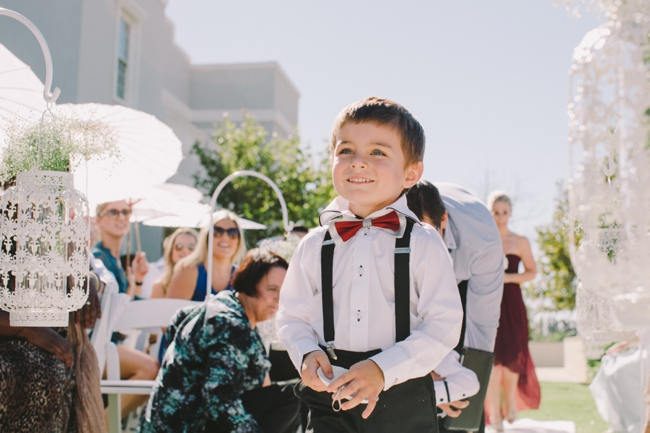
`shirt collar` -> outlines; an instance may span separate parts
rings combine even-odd
[[[340,239],[334,227],[334,222],[348,220],[357,220],[361,219],[349,210],[349,201],[339,196],[337,196],[321,213],[319,219],[321,226],[327,226],[332,237],[335,241]],[[420,224],[420,222],[416,215],[408,208],[406,197],[403,193],[396,201],[391,204],[368,215],[365,219],[370,219],[378,217],[393,211],[397,211],[400,221],[400,230],[393,235],[400,238],[404,233],[407,217]]]

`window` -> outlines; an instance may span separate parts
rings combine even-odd
[[[126,99],[127,89],[127,82],[129,62],[129,51],[131,32],[131,26],[122,16],[119,23],[118,34],[117,67],[116,95],[121,99]]]

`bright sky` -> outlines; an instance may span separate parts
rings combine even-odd
[[[596,17],[574,18],[551,0],[446,1],[342,0],[319,1],[299,0],[215,2],[211,0],[171,0],[166,12],[175,25],[177,43],[185,49],[194,63],[277,61],[300,91],[298,130],[305,145],[325,146],[333,120],[344,105],[369,95],[389,97],[405,105],[423,124],[427,138],[424,178],[433,181],[449,181],[463,185],[483,199],[492,189],[503,189],[511,194],[515,202],[513,229],[533,238],[535,226],[550,221],[557,180],[566,179],[568,167],[567,122],[568,73],[573,49],[587,32],[598,24]]]

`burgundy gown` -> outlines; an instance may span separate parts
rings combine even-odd
[[[537,409],[540,403],[541,395],[540,388],[528,347],[529,333],[527,314],[519,283],[505,283],[501,305],[501,313],[496,338],[494,352],[496,365],[501,365],[519,374],[517,389],[517,410]],[[505,273],[517,273],[521,258],[513,254],[507,254],[508,266]]]

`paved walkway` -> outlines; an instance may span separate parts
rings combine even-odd
[[[504,421],[504,432],[507,433],[575,433],[575,424],[571,421],[540,421],[524,418],[517,420],[511,424]],[[495,433],[495,430],[488,426],[486,429],[486,433]]]

